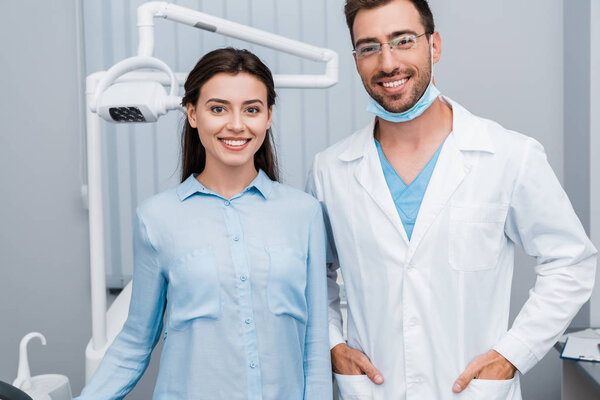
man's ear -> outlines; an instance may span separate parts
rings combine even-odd
[[[430,40],[434,41],[433,42],[432,47],[433,45],[433,63],[437,63],[440,60],[442,52],[442,42],[440,34],[436,30],[431,36]]]
[[[196,114],[196,110],[195,106],[190,103],[186,103],[187,114],[187,118],[189,123],[191,127],[196,128],[197,128]]]

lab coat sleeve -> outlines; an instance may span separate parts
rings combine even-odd
[[[566,195],[548,163],[542,146],[532,139],[528,139],[520,171],[514,187],[508,213],[505,231],[509,238],[524,249],[526,253],[536,258],[537,264],[535,268],[537,279],[528,299],[516,318],[511,328],[493,348],[505,357],[522,373],[526,372],[547,353],[567,327],[582,305],[589,299],[594,283],[597,251],[589,240]]]
[[[158,341],[162,327],[165,302],[166,282],[159,267],[157,253],[150,241],[147,229],[138,211],[135,222],[134,231],[134,265],[131,301],[128,316],[123,328],[108,349],[98,368],[78,399],[83,400],[106,400],[121,399],[131,391],[144,372],[148,365],[152,350]]]
[[[318,159],[320,155],[316,154],[313,165],[309,175],[306,187],[306,191],[318,199],[322,206],[327,238],[327,250],[326,254],[327,272],[328,309],[329,331],[329,343],[330,349],[341,343],[346,343],[343,334],[343,328],[342,316],[340,308],[340,288],[337,282],[339,264],[337,257],[336,250],[327,208],[324,202],[323,193],[318,175],[319,171]]]
[[[308,318],[306,330],[304,359],[305,387],[304,400],[332,400],[332,389],[331,366],[328,338],[327,295],[325,255],[326,240],[322,212],[318,206],[311,222],[307,263],[307,279],[306,294],[308,310]]]

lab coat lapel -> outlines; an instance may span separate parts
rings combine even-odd
[[[446,205],[453,194],[477,162],[477,157],[467,157],[466,153],[477,152],[494,153],[494,148],[485,125],[483,124],[459,104],[442,96],[442,100],[451,106],[453,110],[453,131],[447,138],[444,144],[432,175],[418,214],[407,254],[407,263],[412,258],[425,234],[436,218]]]
[[[410,261],[426,232],[469,172],[472,166],[467,164],[461,151],[457,148],[455,139],[451,134],[446,140],[444,144],[422,201],[409,245],[407,262]]]
[[[385,179],[373,137],[373,123],[368,126],[359,134],[349,150],[346,154],[342,155],[342,159],[348,159],[359,156],[361,157],[356,164],[354,175],[357,181],[398,231],[406,245],[408,245],[408,239],[400,218],[397,211]]]

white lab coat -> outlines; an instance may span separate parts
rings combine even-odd
[[[385,382],[380,386],[373,385],[366,376],[335,376],[343,399],[408,400],[462,399],[483,400],[521,400],[519,376],[527,371],[546,354],[590,295],[595,276],[596,250],[587,237],[566,195],[548,163],[542,146],[533,139],[505,129],[496,123],[473,115],[452,100],[442,99],[453,108],[453,131],[445,141],[425,195],[409,242],[384,178],[372,134],[374,122],[316,156],[307,188],[322,202],[327,219],[333,264],[329,266],[330,347],[343,341],[336,272],[340,266],[348,302],[347,341],[349,346],[364,352],[383,375]],[[494,348],[520,370],[511,381],[474,380],[460,395],[452,394],[453,383],[472,359]],[[515,243],[537,259],[535,285],[512,327],[508,329],[509,308]]]

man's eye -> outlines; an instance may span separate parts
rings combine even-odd
[[[409,48],[413,46],[414,42],[413,38],[410,36],[405,36],[394,39],[391,43],[392,47],[401,48]]]
[[[221,113],[225,111],[223,107],[221,106],[213,106],[212,108],[211,106],[211,111],[215,113]]]
[[[374,53],[378,52],[379,48],[379,45],[377,44],[371,44],[369,45],[365,45],[360,47],[358,50],[362,55],[374,54]]]

